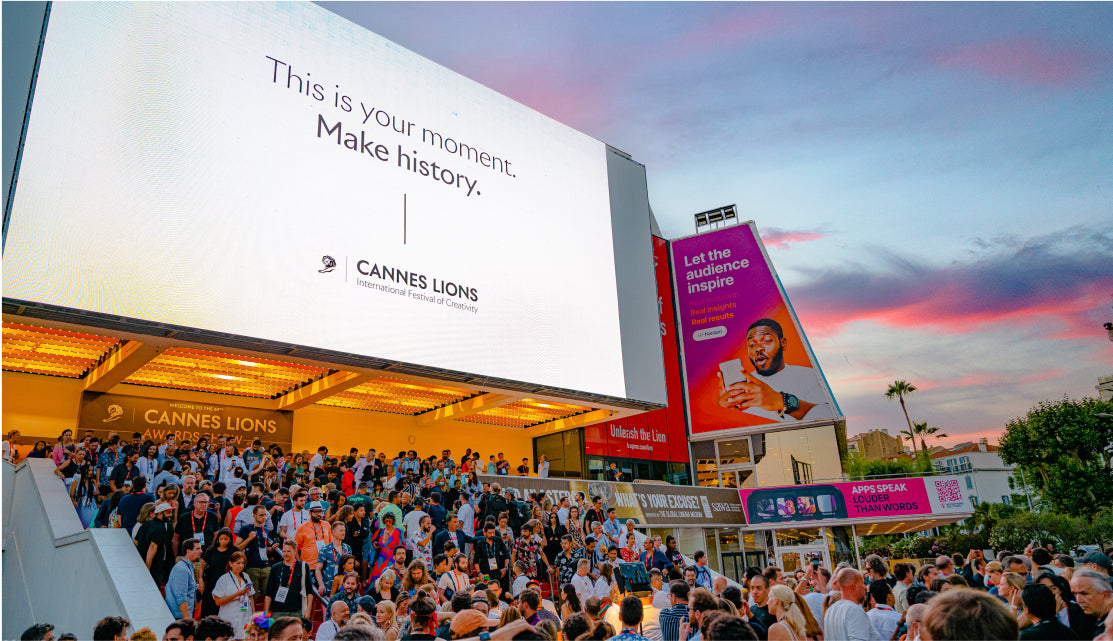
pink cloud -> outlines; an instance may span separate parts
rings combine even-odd
[[[761,231],[760,235],[763,243],[768,247],[773,247],[786,250],[789,249],[791,244],[799,243],[817,240],[825,237],[825,234],[817,232],[790,230],[783,230],[775,228],[771,228]]]
[[[794,11],[791,15],[776,5],[746,5],[726,15],[715,15],[710,20],[683,34],[666,48],[678,53],[699,51],[718,48],[731,47],[741,43],[780,34],[790,22],[797,20],[801,13]]]
[[[1109,61],[1103,61],[1100,56],[1088,55],[1062,49],[1041,40],[1029,38],[972,44],[958,47],[936,56],[936,62],[946,68],[962,71],[973,71],[990,77],[1058,88],[1062,88],[1084,84],[1095,69],[1094,64],[1106,65]]]

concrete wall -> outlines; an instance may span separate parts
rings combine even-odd
[[[72,632],[80,639],[91,638],[96,621],[106,616],[122,616],[131,620],[133,629],[149,626],[159,638],[172,619],[159,591],[126,532],[118,529],[83,529],[62,481],[53,474],[54,465],[50,460],[32,460],[14,467],[3,462],[3,610],[2,639],[18,638],[25,629],[38,622],[54,624],[56,638],[63,632]]]

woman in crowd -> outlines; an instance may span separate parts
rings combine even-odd
[[[154,510],[156,506],[156,502],[150,502],[143,505],[140,509],[136,519],[136,522],[130,533],[133,541],[135,541],[138,533],[141,526],[152,518]]]
[[[158,446],[150,441],[146,441],[141,448],[143,454],[136,464],[140,473],[149,481],[153,480],[155,476],[159,472],[160,468],[158,460]]]
[[[326,496],[326,500],[329,504],[329,508],[326,512],[325,519],[330,522],[335,522],[340,512],[346,505],[346,496],[338,490],[333,489],[328,491]]]
[[[610,599],[611,603],[617,605],[621,600],[621,593],[614,572],[613,566],[609,562],[604,562],[599,565],[600,576],[596,580],[594,586],[594,595],[601,599]]]
[[[797,607],[804,616],[805,624],[805,634],[808,639],[816,641],[823,641],[823,633],[822,628],[813,614],[803,597],[800,593],[795,593],[795,602]],[[732,614],[737,615],[737,609]]]
[[[1025,578],[1021,575],[1013,572],[1005,572],[997,586],[998,588],[998,595],[1006,601],[1012,612],[1014,617],[1019,615],[1023,608],[1021,593],[1026,584]]]
[[[201,602],[201,616],[204,617],[218,614],[218,608],[213,598],[213,590],[220,577],[227,571],[228,563],[233,553],[238,550],[232,545],[233,537],[231,530],[227,528],[221,528],[214,537],[209,547],[202,555],[204,566],[203,575],[204,589]]]
[[[253,609],[252,597],[254,593],[252,581],[244,572],[246,565],[246,555],[240,551],[236,551],[231,554],[227,563],[227,572],[220,576],[212,590],[215,605],[219,607],[218,616],[231,624],[237,640],[245,637],[245,627],[249,624]]]
[[[572,545],[573,549],[582,549],[586,547],[585,539],[586,537],[580,517],[580,511],[578,506],[571,506],[565,525],[568,535],[572,537]]]
[[[398,478],[397,469],[392,465],[387,465],[383,483],[384,490],[388,495],[390,491],[398,490]]]
[[[96,469],[91,463],[80,467],[79,478],[70,484],[70,495],[83,526],[88,528],[96,515],[100,497],[99,489],[96,478]]]
[[[68,491],[71,484],[81,476],[81,469],[86,463],[85,459],[86,455],[84,449],[79,449],[73,452],[67,451],[66,458],[62,464],[54,470],[55,474],[63,479]]]
[[[624,563],[625,562],[638,562],[640,558],[640,552],[637,548],[636,541],[636,535],[632,533],[628,533],[626,536],[626,546],[620,549],[620,555]]]
[[[386,641],[395,641],[399,635],[399,626],[396,617],[396,609],[393,600],[383,600],[376,604],[375,615],[375,620],[379,628],[383,633]]]
[[[40,440],[35,443],[32,449],[28,454],[26,458],[47,458],[49,455],[45,441]]]
[[[482,492],[482,485],[479,480],[475,468],[467,474],[467,482],[465,486],[465,490],[472,495],[476,495]]]
[[[397,577],[392,569],[387,569],[377,578],[372,587],[372,591],[368,594],[375,602],[389,601],[393,602],[400,593],[400,589],[397,583]]]
[[[369,494],[374,499],[385,499],[387,494],[381,478],[375,478],[372,482],[371,490]]]
[[[556,557],[561,551],[560,541],[567,532],[564,526],[560,524],[558,513],[553,512],[548,515],[547,523],[544,529],[545,542],[544,551],[549,567],[555,561]]]
[[[565,584],[562,589],[563,591],[563,602],[560,609],[560,616],[562,620],[567,620],[571,615],[583,612],[583,607],[575,588],[570,584]]]
[[[674,536],[668,535],[664,544],[666,545],[665,554],[671,564],[680,571],[685,567],[685,562],[682,554],[678,549],[678,544],[677,540]]]
[[[178,485],[174,483],[165,484],[156,496],[160,500],[169,503],[173,506],[174,513],[172,523],[176,523],[178,515],[178,501],[180,494],[180,489]]]
[[[768,603],[770,615],[775,616],[778,621],[770,626],[768,632],[769,641],[803,641],[806,637],[806,622],[803,614],[796,605],[795,596],[791,589],[784,585],[774,585],[770,591],[770,599]]]
[[[61,466],[68,455],[74,451],[74,447],[72,435],[73,433],[71,429],[63,430],[53,448],[51,456],[56,466]]]
[[[373,548],[376,554],[372,564],[371,579],[375,580],[387,569],[393,564],[393,550],[403,543],[401,532],[395,526],[393,514],[388,512],[381,516],[382,526],[376,534],[373,543]]]

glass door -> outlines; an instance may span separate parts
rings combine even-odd
[[[803,546],[777,547],[776,554],[778,565],[786,575],[791,576],[796,570],[804,570],[808,564],[812,564],[816,562],[825,567],[830,567],[826,547],[822,545],[807,545]]]

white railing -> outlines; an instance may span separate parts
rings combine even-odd
[[[133,630],[148,626],[160,639],[172,619],[169,610],[127,532],[120,529],[84,529],[62,481],[53,472],[55,467],[51,459],[29,459],[15,467],[4,461],[2,514],[3,574],[2,639],[18,639],[25,629],[36,623],[52,623],[55,627],[54,636],[70,631],[80,639],[91,639],[95,623],[105,616],[123,616],[131,621]]]

